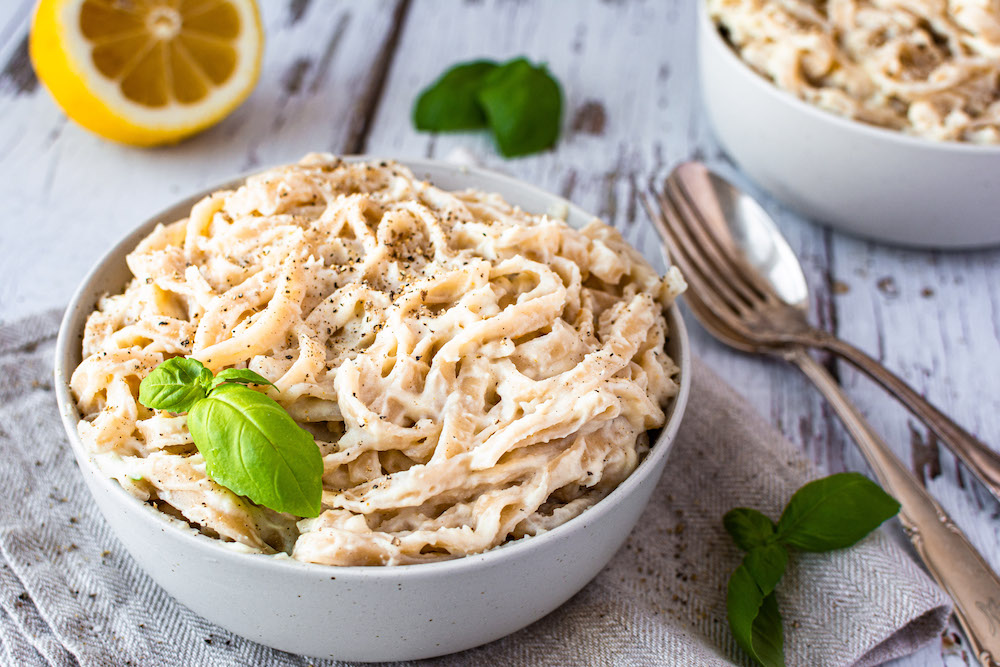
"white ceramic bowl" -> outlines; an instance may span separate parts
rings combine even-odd
[[[687,334],[676,305],[667,313],[671,334],[667,349],[681,368],[681,391],[667,411],[668,419],[650,452],[629,478],[597,505],[548,533],[507,544],[485,553],[450,561],[395,567],[330,567],[256,554],[240,553],[137,500],[99,472],[76,433],[79,415],[69,390],[69,378],[81,359],[81,341],[85,320],[102,294],[122,290],[130,276],[124,257],[159,221],[172,221],[186,216],[192,204],[209,192],[237,184],[241,178],[190,197],[143,224],[109,252],[88,275],[67,309],[57,343],[55,377],[60,411],[72,448],[92,495],[117,536],[143,569],[172,596],[205,618],[249,639],[286,651],[313,656],[362,661],[417,659],[459,651],[503,637],[548,614],[587,584],[615,554],[638,519],[660,477],[688,399],[691,373]],[[594,218],[561,199],[514,179],[486,171],[426,161],[403,161],[417,174],[446,189],[475,188],[499,193],[528,211],[543,212],[568,206],[568,223],[579,226]]]
[[[932,141],[846,119],[818,108],[781,89],[751,69],[723,39],[707,12],[704,0],[698,0],[698,55],[702,94],[709,119],[722,146],[749,177],[788,206],[807,217],[858,235],[909,246],[944,248],[976,247],[1000,243],[1000,147]]]

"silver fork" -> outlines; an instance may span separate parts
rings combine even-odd
[[[996,667],[1000,652],[997,611],[1000,607],[1000,579],[937,503],[867,422],[826,369],[806,352],[806,347],[815,346],[812,328],[800,313],[789,313],[790,307],[750,264],[727,230],[719,229],[721,209],[703,213],[674,171],[661,193],[651,186],[652,199],[643,195],[643,202],[654,224],[690,287],[684,298],[701,324],[721,342],[745,351],[782,357],[798,366],[832,404],[885,489],[901,502],[900,520],[916,550],[932,575],[954,600],[956,614],[980,663]]]
[[[673,171],[659,197],[661,209],[672,213],[685,224],[677,230],[677,241],[686,248],[698,248],[689,256],[711,290],[699,289],[704,304],[743,339],[762,348],[780,344],[794,343],[827,350],[845,359],[878,382],[899,400],[933,432],[1000,501],[1000,456],[928,402],[900,378],[861,350],[829,333],[810,325],[806,317],[807,294],[803,279],[801,292],[795,296],[782,298],[773,284],[748,262],[726,219],[726,215],[735,216],[739,212],[723,210],[726,203],[714,196],[719,188],[732,188],[726,193],[738,194],[738,202],[753,201],[699,163],[685,163]],[[777,264],[792,265],[798,270],[798,262],[777,229],[758,206],[753,225],[780,240],[785,256],[775,259]],[[742,220],[752,219],[743,212]]]

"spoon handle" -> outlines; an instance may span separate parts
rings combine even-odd
[[[900,519],[910,540],[930,573],[954,601],[956,614],[968,638],[975,655],[984,667],[998,667],[1000,656],[1000,579],[942,509],[879,436],[825,368],[811,357],[802,346],[792,346],[782,355],[796,365],[809,377],[834,408],[853,437],[884,488],[901,503]]]
[[[973,436],[922,397],[904,381],[866,353],[847,342],[833,336],[823,336],[822,347],[840,356],[880,384],[901,402],[935,434],[980,480],[996,498],[1000,501],[1000,455]]]

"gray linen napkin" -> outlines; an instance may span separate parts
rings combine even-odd
[[[52,350],[59,314],[52,312],[0,328],[0,617],[0,658],[8,665],[335,665],[272,650],[215,627],[176,602],[141,572],[110,531],[85,489],[60,424],[51,384]],[[754,414],[748,405],[707,368],[696,363],[690,407],[661,483],[628,543],[596,579],[563,607],[526,629],[484,647],[422,663],[443,666],[480,663],[558,665],[608,664],[717,665],[748,664],[731,638],[725,619],[725,582],[741,556],[721,528],[721,515],[732,506],[751,505],[775,517],[791,493],[816,472],[780,434]],[[785,621],[788,665],[871,665],[904,655],[940,634],[950,611],[948,600],[906,554],[879,532],[853,549],[826,555],[795,554],[778,594]]]

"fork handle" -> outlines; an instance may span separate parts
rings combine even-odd
[[[847,342],[833,336],[824,336],[821,346],[846,360],[880,384],[901,402],[935,434],[980,480],[996,498],[1000,501],[1000,455],[965,430],[922,397],[904,381],[866,353]]]
[[[792,346],[782,355],[796,365],[809,377],[834,408],[853,437],[884,488],[901,503],[900,519],[910,540],[930,573],[954,601],[956,614],[976,656],[984,667],[997,667],[1000,656],[1000,579],[938,504],[883,441],[825,368],[811,357],[802,346]]]

